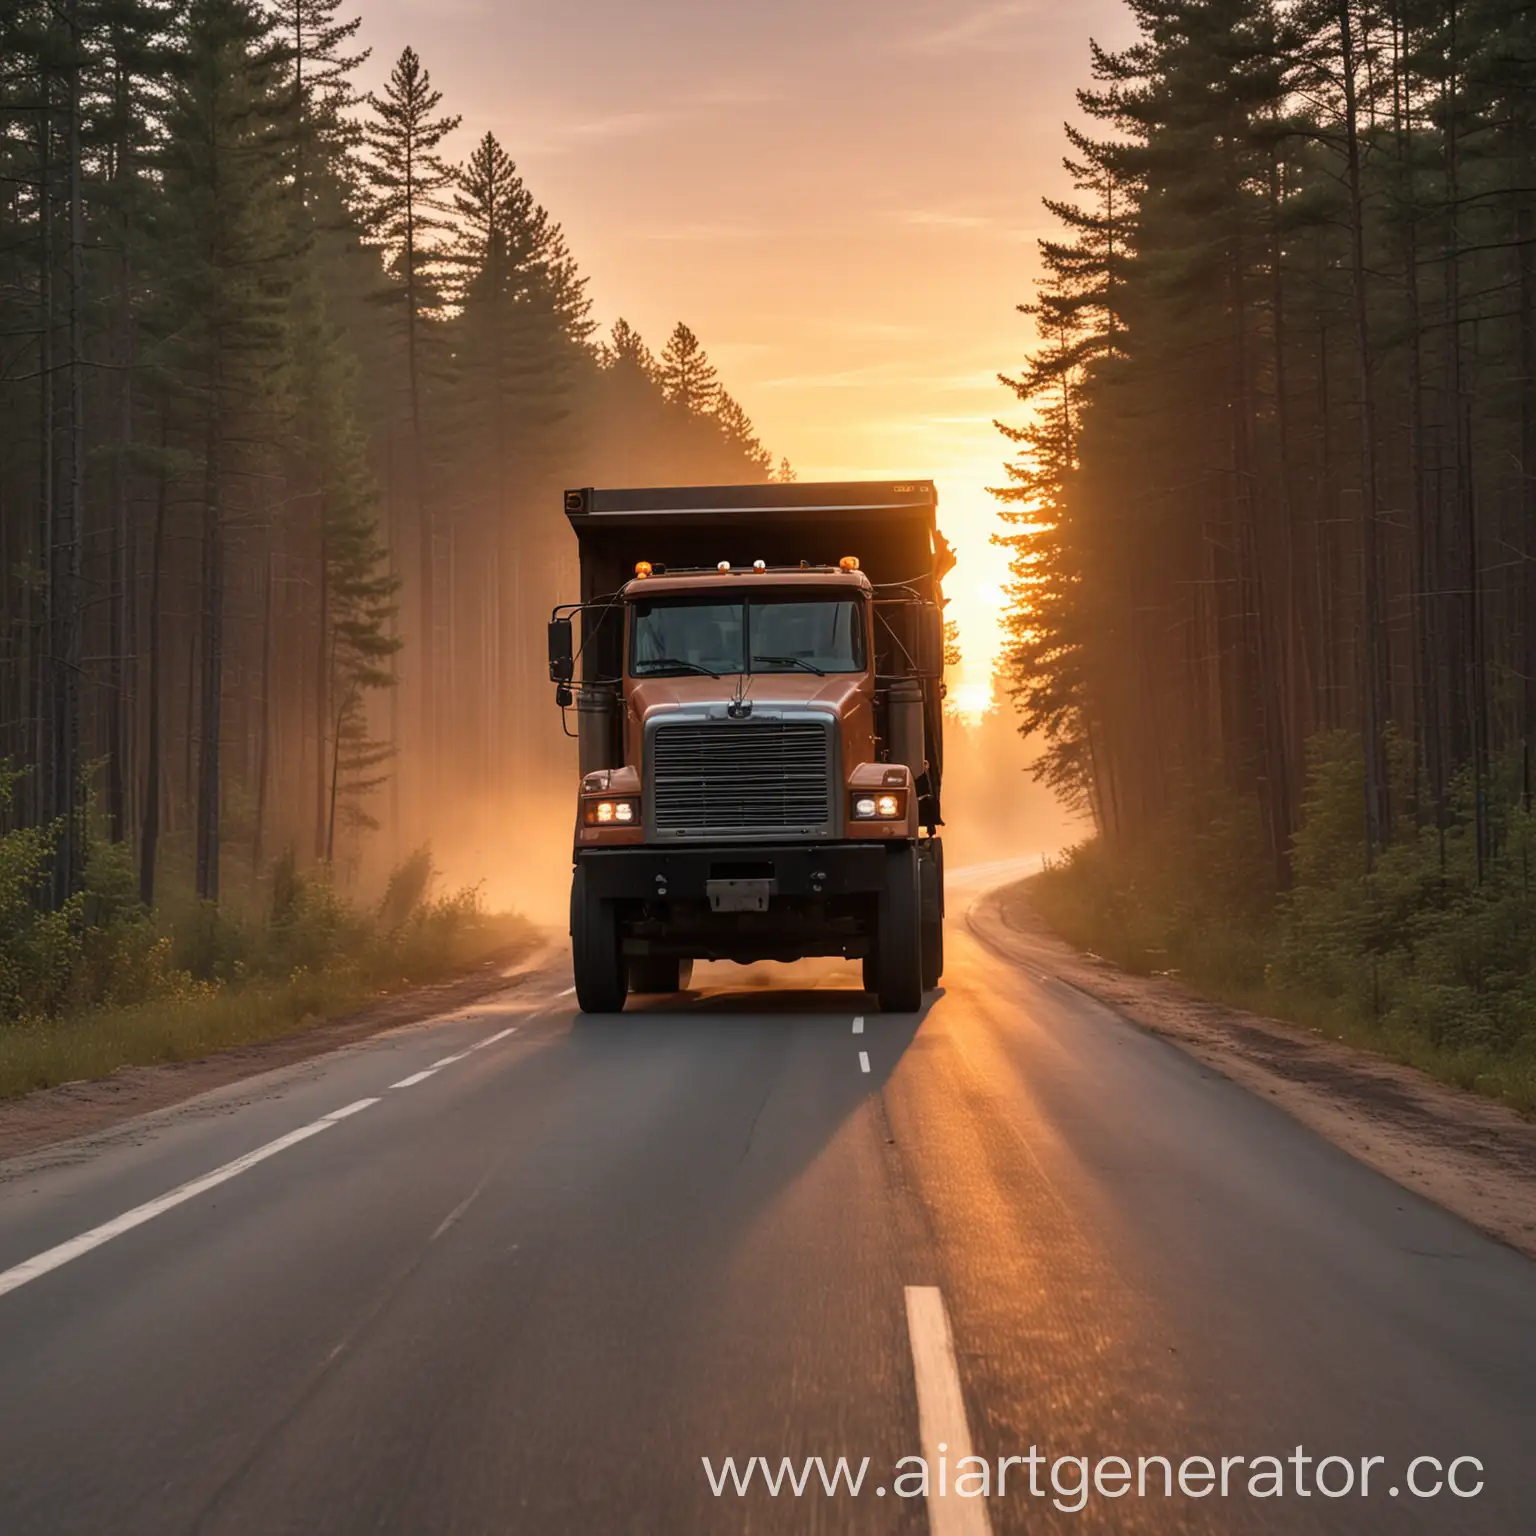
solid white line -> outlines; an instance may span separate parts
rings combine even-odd
[[[871,1071],[869,1056],[867,1051],[862,1050],[858,1053],[861,1071],[867,1074]]]
[[[852,1026],[852,1034],[862,1034],[864,1031],[864,1016],[857,1016],[853,1019]]]
[[[432,1067],[418,1072],[390,1085],[391,1089],[401,1089],[413,1086],[435,1075],[438,1067]]]
[[[0,1273],[0,1297],[213,1188],[233,1178],[282,1151],[330,1128],[336,1123],[378,1102],[377,1097],[360,1100],[284,1135],[196,1179]]]
[[[973,1453],[949,1322],[941,1292],[937,1287],[909,1286],[904,1289],[915,1380],[921,1449],[930,1470],[927,1506],[931,1536],[990,1536],[990,1523],[985,1499],[940,1491],[940,1480],[935,1474],[941,1456],[952,1470]]]

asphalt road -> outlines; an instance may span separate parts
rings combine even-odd
[[[557,965],[490,1003],[225,1090],[81,1144],[0,1167],[0,1533],[908,1531],[1518,1532],[1536,1530],[1536,1267],[1339,1153],[1271,1107],[1070,989],[981,946],[964,925],[967,889],[954,880],[947,982],[920,1017],[879,1016],[849,967],[701,968],[699,993],[603,1019],[577,1015]],[[858,1495],[793,1489],[711,1492],[726,1456],[869,1461]],[[967,1440],[991,1468],[992,1499],[922,1497],[908,1455],[959,1458]],[[1472,1497],[1412,1495],[1408,1464],[1425,1455],[1456,1470]],[[1249,1494],[1254,1457],[1292,1458],[1303,1447],[1305,1497],[1287,1458],[1282,1497]],[[1137,1496],[1137,1460],[1163,1455],[1193,1490],[1166,1495],[1159,1462]],[[1057,1457],[1090,1457],[1104,1485],[1074,1514],[1079,1468]],[[996,1463],[1036,1445],[1043,1462],[1010,1466],[1007,1496],[995,1497]],[[1426,1490],[1445,1476],[1421,1461],[1414,1478]]]

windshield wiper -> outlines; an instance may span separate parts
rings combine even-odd
[[[656,669],[681,669],[687,672],[719,679],[722,674],[699,664],[681,658],[661,657],[651,659],[643,663],[645,671],[641,672],[637,669],[637,675],[644,676],[657,675]]]
[[[796,667],[819,676],[826,676],[825,670],[800,657],[794,656],[768,655],[755,655],[751,658],[753,663],[764,662],[776,665]]]

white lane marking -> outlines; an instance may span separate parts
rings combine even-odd
[[[557,994],[558,997],[566,997],[574,994],[577,989],[573,986],[572,986]]]
[[[985,1499],[941,1492],[934,1470],[942,1456],[951,1470],[973,1453],[950,1326],[941,1291],[935,1286],[906,1286],[904,1292],[915,1379],[921,1449],[930,1469],[927,1506],[931,1536],[990,1536],[990,1523]]]
[[[129,1231],[231,1179],[284,1150],[326,1130],[333,1125],[379,1102],[376,1097],[357,1101],[278,1138],[202,1176],[0,1273],[0,1297]]]
[[[411,1087],[435,1075],[438,1068],[434,1067],[422,1070],[390,1085],[390,1089],[399,1089]]]
[[[512,1026],[488,1038],[478,1042],[470,1048],[470,1053],[483,1049],[517,1032],[517,1026]]]
[[[516,1026],[512,1026],[472,1045],[463,1051],[440,1059],[430,1066],[390,1085],[391,1089],[401,1089],[414,1086],[436,1074],[439,1070],[463,1060],[475,1052],[508,1037],[516,1032]]]
[[[864,1016],[857,1016],[853,1019],[852,1026],[852,1034],[862,1034],[864,1031]]]
[[[321,1118],[321,1123],[334,1123],[349,1117],[379,1102],[378,1097],[370,1097],[355,1101],[348,1105]]]
[[[862,1050],[858,1053],[861,1071],[867,1074],[871,1071],[869,1055],[867,1051]]]

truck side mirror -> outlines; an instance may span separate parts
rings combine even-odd
[[[944,621],[942,608],[936,604],[925,603],[917,609],[915,661],[918,676],[924,679],[941,679],[944,671]]]
[[[548,628],[548,652],[550,680],[557,683],[569,683],[574,677],[573,625],[570,617],[551,619]]]

